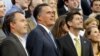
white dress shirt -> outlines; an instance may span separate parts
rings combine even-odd
[[[80,39],[80,35],[76,36],[72,33],[70,31],[68,32],[73,42],[73,43],[75,47],[75,41],[76,43],[75,39],[77,36],[79,41]],[[81,40],[79,43],[81,44]]]

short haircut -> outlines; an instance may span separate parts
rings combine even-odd
[[[68,27],[69,28],[70,27],[67,23],[68,21],[72,21],[75,14],[76,15],[81,15],[81,13],[79,11],[75,10],[70,12],[69,12],[65,15],[67,15],[66,18],[66,23]]]
[[[91,6],[92,8],[95,1],[100,1],[100,0],[93,0],[91,3]]]
[[[50,6],[48,4],[44,3],[42,4],[40,4],[36,6],[33,12],[33,16],[36,20],[37,22],[38,18],[36,17],[38,17],[43,7],[48,6]]]
[[[15,21],[14,17],[15,19],[15,14],[18,13],[24,14],[21,12],[17,11],[15,12],[14,12],[10,14],[5,16],[4,19],[3,27],[2,28],[5,34],[8,35],[9,35],[10,31],[11,33],[10,23]]]

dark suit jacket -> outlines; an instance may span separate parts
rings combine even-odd
[[[66,11],[65,7],[64,9],[64,5],[63,7],[58,9],[58,16],[60,16],[68,13],[68,11]]]
[[[1,50],[2,56],[27,56],[25,51],[24,48],[19,40],[15,35],[11,33],[10,36],[4,39],[1,46],[2,49]]]
[[[83,12],[84,15],[88,16],[91,12],[91,7],[88,3],[87,0],[81,0],[81,4]]]
[[[37,26],[33,31],[29,33],[27,40],[27,44],[25,45],[27,45],[27,49],[29,52],[30,56],[59,56],[58,52],[53,43],[50,39],[50,37],[44,28],[39,25],[37,25]]]
[[[59,43],[59,47],[62,54],[62,56],[78,56],[77,53],[77,52],[75,48],[71,38],[69,34],[68,34],[60,39],[58,39]],[[81,56],[93,56],[93,53],[91,44],[88,40],[83,37],[79,38],[81,39]]]

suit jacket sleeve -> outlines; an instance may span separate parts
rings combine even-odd
[[[16,47],[15,47],[14,43],[8,40],[9,41],[6,41],[2,42],[1,49],[2,56],[19,56],[16,51]]]

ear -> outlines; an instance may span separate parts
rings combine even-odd
[[[70,26],[72,26],[72,22],[70,21],[69,21],[66,23]]]
[[[12,21],[10,24],[11,29],[12,28],[14,28],[14,23]]]

